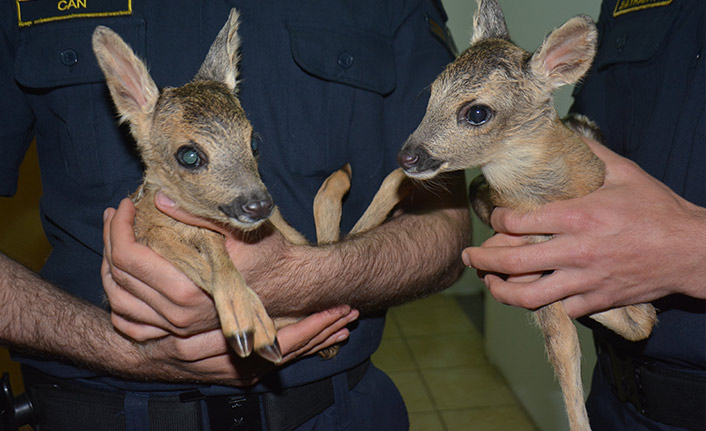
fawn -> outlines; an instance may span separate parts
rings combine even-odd
[[[548,202],[582,196],[600,187],[605,179],[604,166],[583,141],[581,135],[596,139],[601,135],[586,117],[573,117],[561,122],[553,106],[552,92],[562,85],[575,83],[588,71],[596,50],[597,31],[590,17],[578,16],[551,32],[534,53],[528,53],[511,42],[502,10],[496,0],[478,0],[478,9],[474,17],[472,45],[444,70],[434,81],[426,113],[418,128],[409,138],[398,156],[399,163],[411,178],[427,179],[446,171],[480,167],[483,175],[475,180],[471,187],[471,202],[480,218],[488,224],[493,206],[508,207],[521,212],[529,212]],[[580,374],[580,348],[575,328],[559,301],[536,310],[535,319],[543,333],[547,352],[561,386],[571,431],[590,430]],[[589,316],[629,340],[640,340],[648,337],[656,320],[656,310],[649,304],[640,304],[610,310]],[[530,242],[548,241],[552,237],[537,235],[529,238]]]
[[[119,36],[107,27],[98,26],[93,33],[93,48],[122,122],[128,122],[145,166],[143,183],[131,197],[137,210],[134,228],[136,239],[167,259],[213,297],[223,331],[238,356],[247,357],[252,351],[273,362],[279,362],[282,357],[276,338],[276,328],[297,319],[281,319],[276,326],[256,294],[251,290],[228,256],[222,235],[206,229],[183,224],[161,213],[154,205],[154,194],[161,190],[185,211],[243,231],[253,230],[269,222],[293,244],[307,244],[306,239],[285,222],[260,178],[256,162],[257,143],[252,128],[236,96],[240,40],[238,36],[239,14],[233,8],[227,21],[214,41],[202,65],[192,81],[180,87],[159,90],[142,62]],[[350,167],[344,167],[328,178],[316,196],[314,210],[319,244],[339,240],[340,202],[350,185]],[[352,233],[364,232],[380,224],[403,196],[393,192],[406,178],[400,169],[391,173]]]

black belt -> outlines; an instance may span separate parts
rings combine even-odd
[[[617,398],[623,403],[629,402],[643,415],[657,422],[672,426],[701,431],[706,430],[706,373],[702,370],[677,369],[644,357],[633,355],[618,348],[594,333],[599,365]]]
[[[253,431],[262,429],[261,417],[265,417],[268,431],[292,431],[305,422],[321,413],[335,403],[333,379],[327,378],[313,383],[269,393],[226,396],[206,396],[197,391],[187,392],[171,396],[150,395],[148,399],[149,428],[153,430],[190,431],[202,429],[202,399],[207,405],[209,423],[212,430]],[[77,424],[81,424],[80,430],[125,431],[126,425],[125,408],[130,393],[102,391],[69,381],[50,376],[25,366],[23,370],[25,385],[39,417],[39,430],[77,431]],[[363,378],[371,362],[367,360],[346,372],[349,391]]]

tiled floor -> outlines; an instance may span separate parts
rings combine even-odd
[[[495,431],[536,431],[535,427],[519,405],[500,374],[486,359],[481,334],[453,296],[438,294],[425,299],[392,309],[389,313],[382,345],[373,357],[374,363],[390,375],[402,393],[410,414],[411,431],[467,431],[472,430]]]

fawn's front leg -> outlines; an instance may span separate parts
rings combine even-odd
[[[196,284],[213,297],[224,334],[237,354],[242,357],[247,357],[254,350],[262,357],[276,363],[280,361],[282,357],[276,338],[276,328],[259,298],[246,284],[242,276],[234,266],[226,250],[224,240],[220,234],[204,229],[182,225],[178,230],[167,227],[153,227],[143,240],[151,248],[171,262]]]

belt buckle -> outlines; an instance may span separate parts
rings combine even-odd
[[[206,401],[211,429],[215,430],[238,431],[254,431],[262,429],[259,396],[255,395],[248,396],[240,395],[234,395],[230,396],[207,396]]]

